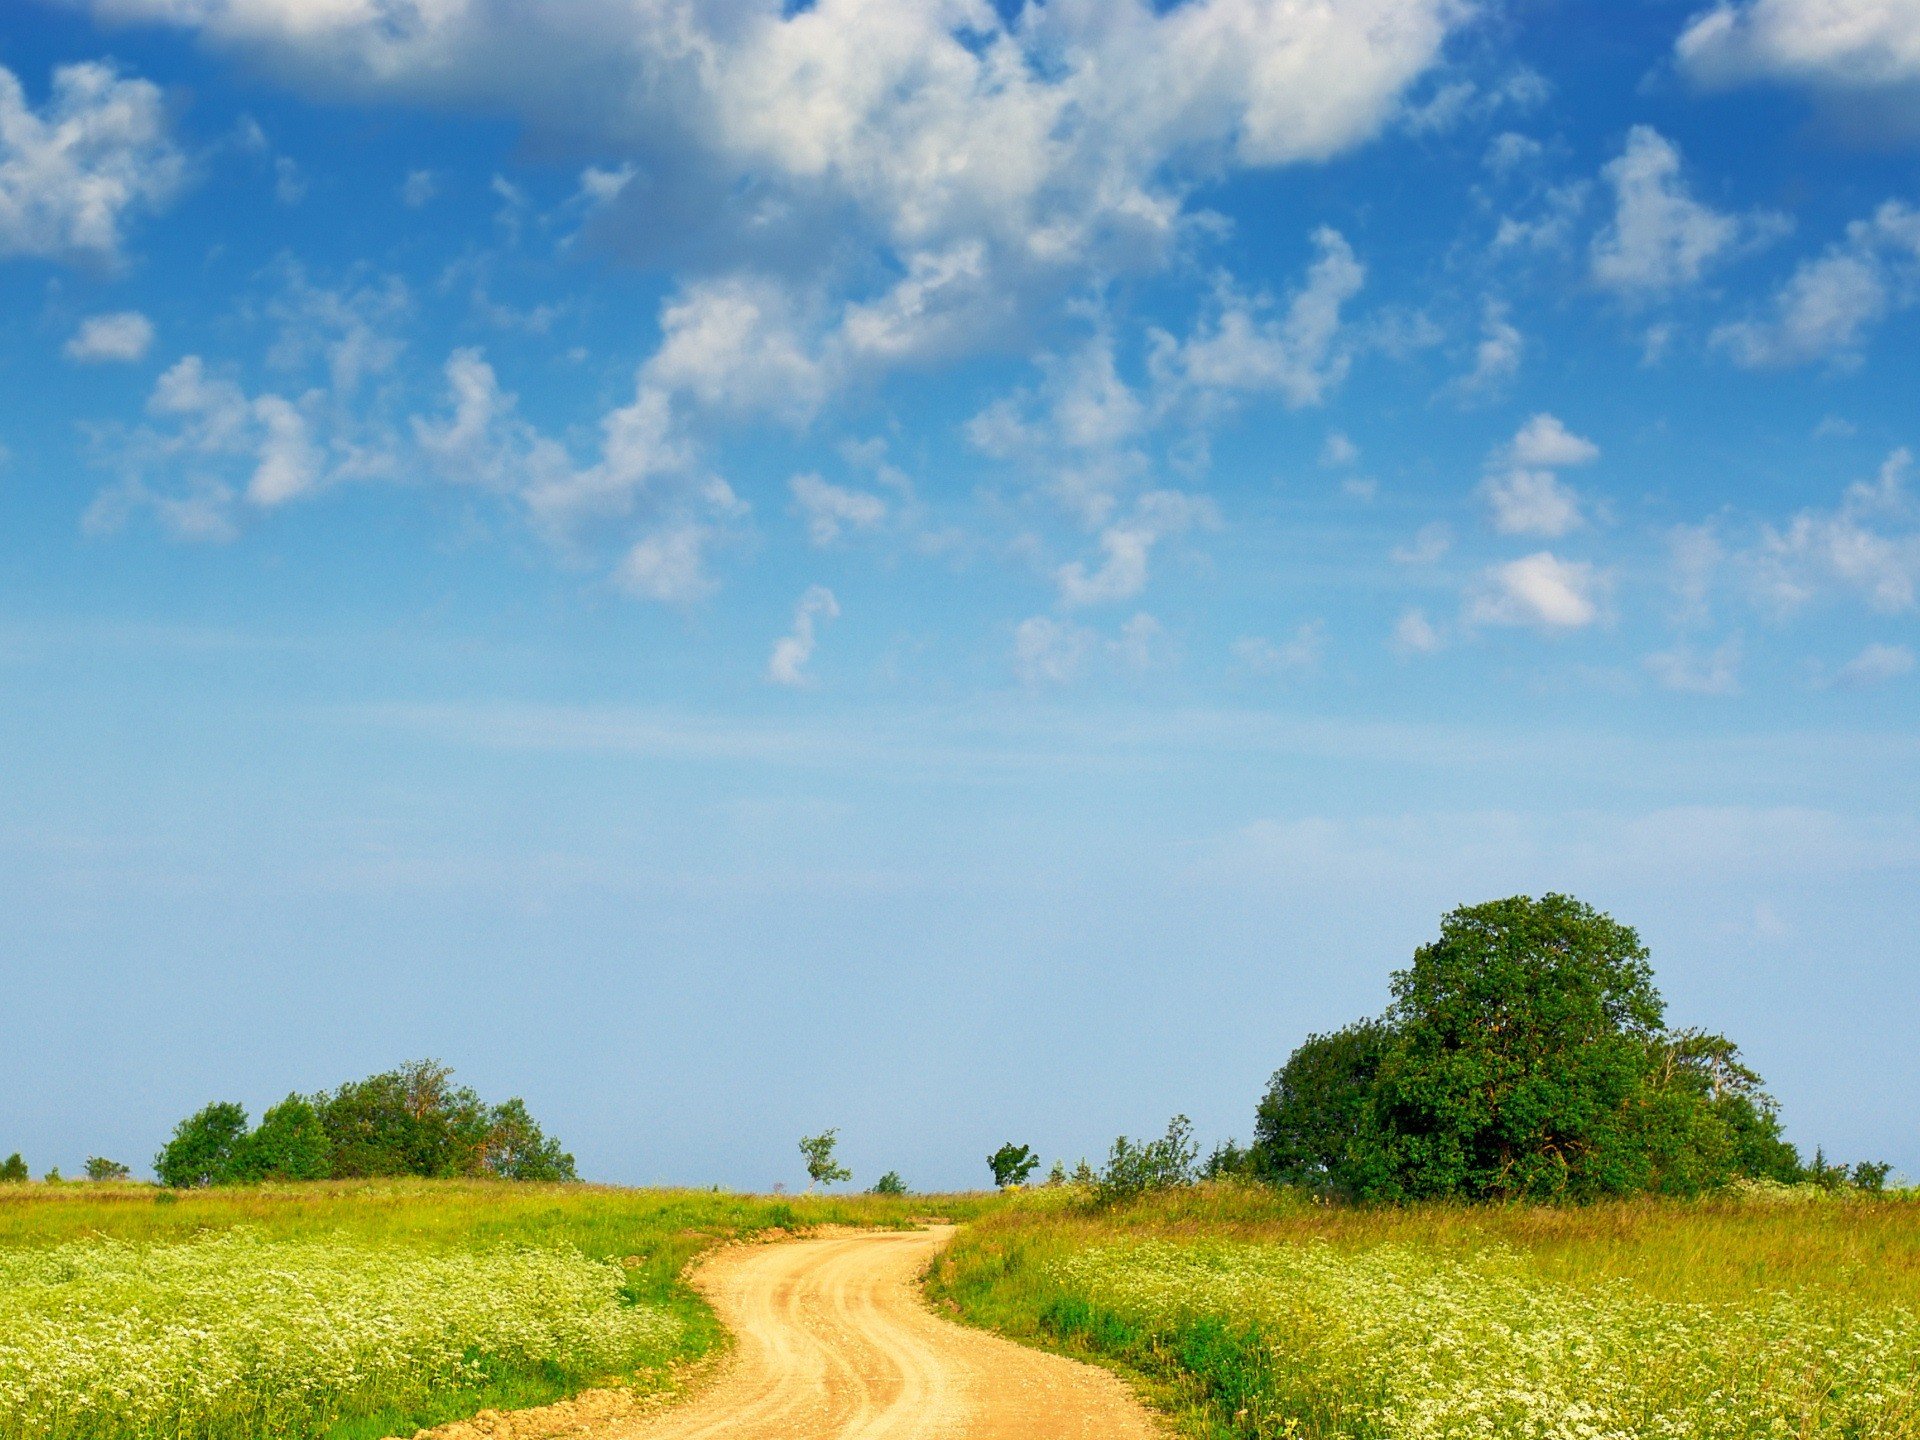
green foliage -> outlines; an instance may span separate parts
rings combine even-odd
[[[564,1151],[557,1140],[547,1137],[519,1098],[513,1098],[495,1107],[489,1112],[487,1133],[483,1149],[483,1163],[487,1172],[497,1178],[531,1182],[556,1182],[577,1180],[573,1155]]]
[[[51,1167],[43,1179],[43,1183],[51,1185],[58,1185],[64,1183],[60,1170],[56,1167]]]
[[[304,1181],[331,1177],[331,1145],[318,1111],[310,1100],[297,1094],[292,1094],[266,1111],[258,1128],[242,1143],[236,1166],[237,1178],[252,1181]]]
[[[98,1156],[87,1158],[84,1169],[87,1179],[93,1182],[111,1182],[124,1181],[130,1178],[130,1170],[126,1165]]]
[[[898,1173],[890,1170],[882,1175],[876,1182],[869,1194],[898,1196],[908,1194],[906,1185]]]
[[[1255,1139],[1248,1164],[1255,1174],[1272,1182],[1297,1186],[1319,1193],[1356,1194],[1364,1188],[1363,1161],[1379,1146],[1373,1106],[1373,1088],[1391,1033],[1382,1022],[1363,1021],[1331,1034],[1310,1036],[1275,1075],[1256,1112]]]
[[[176,1189],[238,1182],[242,1177],[240,1163],[249,1126],[246,1109],[233,1102],[213,1102],[182,1121],[154,1161],[155,1174],[162,1184]]]
[[[1096,1200],[1103,1205],[1112,1205],[1149,1192],[1193,1184],[1199,1147],[1192,1137],[1191,1123],[1185,1115],[1175,1115],[1161,1138],[1137,1144],[1124,1135],[1115,1140],[1105,1168],[1099,1175],[1095,1189]]]
[[[1695,1030],[1668,1031],[1645,949],[1634,930],[1568,896],[1520,897],[1459,908],[1443,919],[1440,936],[1393,977],[1393,1001],[1384,1018],[1308,1039],[1275,1076],[1259,1107],[1249,1168],[1261,1178],[1330,1195],[1401,1202],[1429,1198],[1590,1200],[1643,1193],[1695,1195],[1742,1177],[1792,1183],[1803,1177],[1798,1154],[1782,1137],[1776,1106],[1730,1040]]]
[[[725,1343],[722,1327],[681,1277],[688,1262],[709,1246],[777,1227],[794,1232],[828,1224],[905,1228],[911,1215],[971,1216],[990,1203],[979,1197],[812,1196],[778,1200],[724,1193],[405,1179],[149,1191],[128,1187],[25,1187],[0,1199],[0,1440],[374,1440],[495,1409],[545,1404],[589,1385],[671,1388],[679,1369]]]
[[[480,1174],[488,1127],[487,1107],[469,1087],[451,1085],[451,1068],[430,1059],[339,1086],[335,1091],[315,1097],[314,1104],[331,1146],[331,1171],[336,1178],[368,1178],[410,1175],[433,1179]]]
[[[818,1135],[800,1139],[799,1145],[811,1184],[827,1185],[852,1179],[851,1171],[835,1162],[834,1152],[837,1141],[837,1129],[830,1128]]]
[[[1039,1165],[1039,1156],[1024,1144],[1016,1146],[1009,1140],[986,1158],[997,1188],[1023,1185]]]
[[[16,1151],[4,1161],[0,1161],[0,1183],[22,1183],[30,1179],[30,1171],[21,1155]]]

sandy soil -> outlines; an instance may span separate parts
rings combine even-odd
[[[594,1440],[952,1440],[1145,1440],[1162,1434],[1115,1376],[942,1320],[924,1304],[916,1279],[951,1236],[947,1227],[920,1232],[851,1234],[772,1245],[734,1247],[718,1252],[700,1267],[693,1278],[737,1339],[736,1353],[718,1382],[688,1402],[659,1414],[593,1427]]]

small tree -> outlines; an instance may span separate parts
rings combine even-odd
[[[837,1141],[837,1129],[830,1128],[815,1136],[801,1138],[799,1148],[805,1159],[810,1185],[829,1185],[852,1179],[851,1171],[835,1162],[834,1152]]]
[[[905,1183],[896,1171],[889,1171],[882,1175],[872,1188],[871,1193],[878,1195],[903,1195],[908,1192]]]
[[[527,1182],[568,1182],[577,1180],[573,1155],[564,1151],[558,1141],[546,1136],[521,1099],[513,1098],[493,1107],[483,1153],[486,1172],[499,1178]]]
[[[64,1179],[58,1167],[54,1166],[50,1168],[44,1178],[44,1183],[51,1185],[58,1185],[64,1183]],[[1846,1167],[1842,1167],[1843,1174]]]
[[[94,1182],[105,1182],[124,1181],[130,1178],[130,1170],[126,1165],[98,1156],[87,1158],[85,1165],[85,1173],[88,1180]]]
[[[1010,1140],[986,1158],[998,1188],[1023,1185],[1040,1163],[1038,1155],[1025,1145],[1015,1146]]]
[[[1107,1166],[1098,1181],[1097,1194],[1099,1201],[1110,1204],[1146,1193],[1193,1183],[1199,1147],[1192,1137],[1191,1122],[1183,1115],[1174,1116],[1163,1138],[1136,1144],[1123,1135],[1114,1142]]]
[[[23,1183],[30,1178],[29,1169],[21,1155],[17,1151],[0,1164],[0,1183]]]
[[[179,1188],[231,1183],[241,1178],[240,1169],[249,1120],[244,1108],[232,1102],[214,1102],[181,1122],[170,1140],[155,1159],[155,1173],[163,1185]]]
[[[239,1177],[248,1180],[304,1181],[330,1178],[331,1148],[320,1116],[311,1101],[298,1094],[292,1094],[265,1112],[259,1126],[240,1145],[235,1167]]]

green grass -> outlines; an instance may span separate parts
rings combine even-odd
[[[1270,1192],[1205,1185],[1106,1213],[1065,1192],[991,1214],[965,1230],[931,1280],[933,1294],[963,1318],[1031,1342],[1112,1365],[1139,1378],[1195,1434],[1409,1440],[1475,1435],[1580,1440],[1920,1437],[1920,1204],[1909,1198],[1791,1203],[1650,1201],[1576,1208],[1331,1209]]]
[[[224,1440],[251,1435],[370,1440],[494,1408],[520,1408],[611,1381],[652,1389],[725,1343],[719,1325],[681,1276],[705,1248],[735,1238],[828,1225],[899,1226],[926,1214],[966,1219],[991,1203],[987,1197],[748,1196],[725,1193],[462,1182],[387,1181],[168,1192],[137,1185],[0,1186],[0,1440]]]

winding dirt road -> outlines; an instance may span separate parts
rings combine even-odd
[[[608,1440],[934,1440],[1147,1440],[1162,1434],[1114,1375],[941,1320],[921,1300],[916,1279],[952,1235],[948,1227],[918,1232],[856,1234],[724,1250],[702,1265],[693,1279],[737,1338],[737,1353],[720,1381],[685,1405],[604,1433]]]

